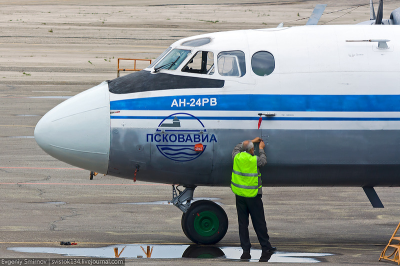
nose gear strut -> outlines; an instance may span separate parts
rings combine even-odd
[[[178,208],[184,213],[186,213],[188,209],[189,209],[191,205],[191,201],[193,200],[193,196],[194,190],[197,186],[191,187],[187,187],[182,191],[178,189],[178,186],[172,185],[173,199],[169,202],[171,203]]]

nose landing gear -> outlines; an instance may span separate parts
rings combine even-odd
[[[179,190],[173,185],[173,199],[171,202],[183,212],[181,222],[183,231],[188,238],[195,243],[200,244],[214,244],[219,242],[226,234],[228,227],[228,218],[222,207],[212,201],[206,200],[201,200],[190,203],[193,199],[193,193],[195,188],[191,187],[192,188],[187,187],[183,192]]]

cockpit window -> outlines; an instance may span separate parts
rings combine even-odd
[[[182,68],[182,71],[185,72],[203,74],[207,74],[211,75],[215,72],[213,71],[214,65],[214,56],[213,52],[203,51],[198,51],[188,63],[185,67]]]
[[[191,51],[189,50],[178,49],[174,49],[168,54],[158,63],[154,69],[156,72],[162,69],[172,70],[176,70],[179,66],[186,58]]]
[[[183,43],[182,42],[182,46],[198,47],[209,43],[211,42],[211,39],[209,38],[201,38],[199,39],[198,39],[187,41]]]
[[[245,55],[242,51],[228,51],[226,52],[222,52],[218,54],[218,73],[222,76],[232,76],[241,77],[245,75],[246,74]]]
[[[150,68],[151,68],[161,59],[173,48],[170,47],[168,48],[160,55],[154,60],[152,62],[149,67]]]
[[[267,76],[271,74],[274,71],[275,67],[275,61],[274,56],[270,53],[266,51],[260,51],[255,53],[252,57],[251,63],[253,72],[257,75],[260,76]]]

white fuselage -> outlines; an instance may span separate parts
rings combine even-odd
[[[172,49],[190,50],[189,54],[174,70],[162,69],[155,71],[154,66],[145,69],[142,74],[135,73],[99,86],[98,90],[107,91],[110,101],[110,144],[109,163],[106,168],[103,163],[97,168],[117,176],[130,177],[138,164],[144,180],[169,183],[181,183],[225,185],[229,183],[229,173],[232,165],[230,152],[238,142],[258,136],[266,140],[270,168],[265,168],[264,173],[269,174],[271,185],[361,185],[365,183],[379,185],[399,185],[394,176],[394,172],[400,165],[400,144],[396,143],[400,127],[400,54],[397,49],[400,44],[400,26],[356,25],[352,26],[313,26],[225,32],[201,35],[180,40],[171,45]],[[245,56],[245,73],[242,77],[222,75],[217,63],[221,53],[241,50]],[[207,74],[193,73],[182,71],[198,51],[213,53],[214,71]],[[274,72],[265,76],[259,76],[253,72],[252,59],[255,53],[265,51],[273,55],[275,62]],[[374,181],[372,174],[363,182],[362,175],[369,170],[363,166],[382,167],[386,165],[394,166],[385,173],[386,181]],[[198,143],[207,145],[203,154],[197,156],[186,154],[191,160],[179,160],[178,150],[188,149]],[[199,38],[211,38],[210,43],[197,47],[184,46],[183,43]],[[174,117],[178,117],[176,123],[184,132],[164,131],[162,124],[172,126]],[[379,49],[377,42],[360,42],[364,40],[387,40],[388,49]],[[224,86],[198,86],[203,80],[221,82]],[[259,113],[271,113],[274,117],[264,117],[258,130]],[[139,79],[144,76],[160,83],[150,85]],[[89,168],[83,164],[77,164],[74,159],[74,165],[96,171],[94,161]],[[307,166],[319,166],[314,170],[300,172]],[[332,175],[345,174],[344,179],[335,179]],[[195,177],[185,179],[191,169]],[[117,92],[120,86],[127,88],[123,93]],[[72,162],[67,154],[63,161]],[[339,172],[331,172],[334,167],[340,168]],[[173,149],[176,153],[172,155],[166,151]],[[318,175],[327,177],[322,182]],[[352,167],[348,171],[341,166]],[[327,164],[326,173],[321,172]],[[204,134],[202,139],[195,134]],[[296,179],[295,173],[299,173],[300,178]],[[160,77],[165,77],[162,81],[156,81]],[[159,173],[167,173],[162,178]]]

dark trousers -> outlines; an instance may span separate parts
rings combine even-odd
[[[269,241],[269,237],[266,223],[265,218],[263,204],[262,199],[262,195],[260,194],[253,198],[243,197],[236,195],[236,205],[238,217],[239,229],[239,234],[240,238],[241,246],[244,251],[249,251],[251,247],[248,228],[249,224],[249,214],[250,214],[255,232],[256,232],[258,239],[263,249],[270,249],[271,245]]]

